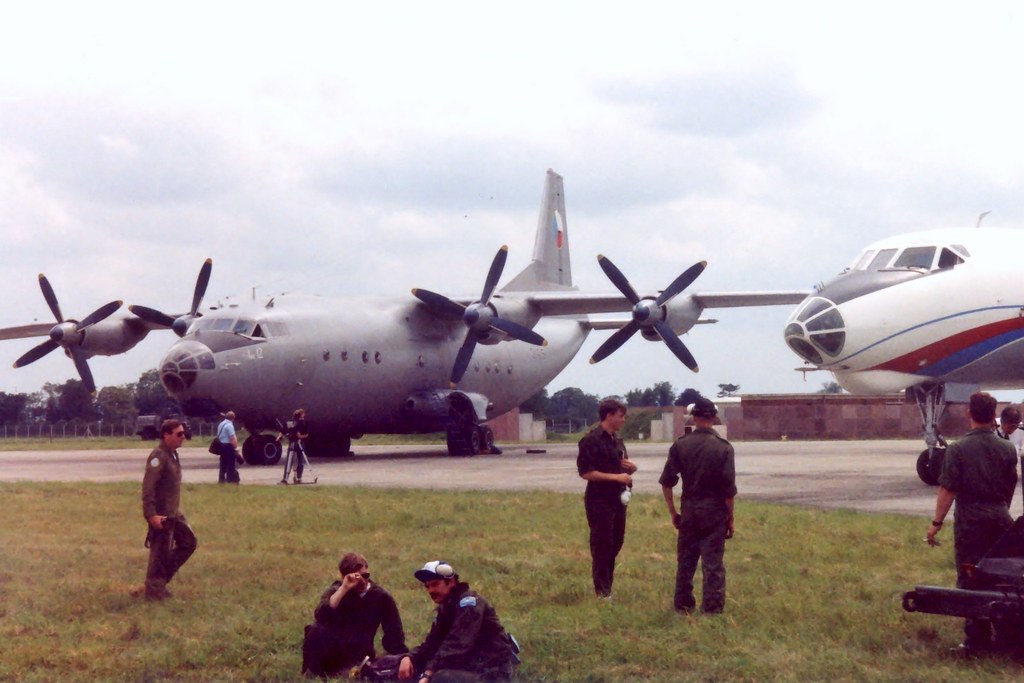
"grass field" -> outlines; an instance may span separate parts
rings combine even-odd
[[[961,661],[945,654],[961,638],[958,620],[903,612],[899,598],[916,583],[951,584],[954,577],[950,545],[931,550],[922,542],[926,520],[737,502],[737,536],[727,544],[728,610],[721,617],[679,616],[670,608],[674,571],[674,536],[659,497],[636,495],[630,506],[629,526],[611,604],[595,600],[590,587],[586,524],[580,496],[546,493],[386,491],[317,486],[304,488],[185,486],[182,501],[200,542],[196,554],[172,585],[174,599],[152,605],[131,595],[142,583],[147,554],[137,484],[17,484],[0,486],[0,679],[35,681],[250,681],[298,679],[302,632],[343,551],[358,550],[369,556],[373,578],[394,593],[412,646],[428,631],[433,606],[411,574],[427,559],[445,559],[495,604],[503,621],[524,646],[520,681],[964,681],[1019,680],[1024,669],[1007,658]]]

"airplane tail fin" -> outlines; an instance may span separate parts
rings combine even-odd
[[[536,233],[533,259],[529,265],[501,289],[504,291],[543,291],[572,289],[569,244],[562,177],[549,168],[547,173]]]

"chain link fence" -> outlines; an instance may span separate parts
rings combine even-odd
[[[104,437],[111,438],[140,438],[136,431],[136,422],[132,420],[115,422],[95,421],[90,422],[78,421],[71,421],[52,423],[15,423],[3,424],[0,430],[0,438],[5,439],[27,438],[52,439],[75,439]],[[198,420],[187,420],[193,439],[214,436],[216,424]]]

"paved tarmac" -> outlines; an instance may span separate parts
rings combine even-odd
[[[916,475],[916,461],[924,443],[910,440],[882,440],[878,441],[788,442],[735,442],[738,495],[745,499],[830,508],[841,508],[927,517],[933,513],[936,489],[923,484]],[[581,493],[584,487],[575,470],[576,443],[520,444],[505,446],[503,455],[483,455],[470,458],[448,456],[444,446],[362,446],[354,442],[355,457],[335,459],[314,459],[311,466],[319,484],[399,488],[426,488],[504,490],[544,490]],[[134,449],[87,451],[22,451],[0,452],[0,481],[140,481],[149,447]],[[640,442],[628,444],[631,457],[639,466],[634,485],[634,493],[662,495],[657,480],[663,466],[669,443]],[[217,458],[200,447],[184,447],[181,452],[186,483],[215,483],[218,469]],[[271,467],[241,467],[242,485],[276,485],[282,474],[282,465]],[[1015,515],[1021,507],[1019,492],[1011,510]]]

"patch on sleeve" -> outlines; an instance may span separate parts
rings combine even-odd
[[[155,456],[150,462],[150,467],[155,468],[159,467],[159,459]]]
[[[460,600],[459,607],[475,607],[477,604],[477,599],[473,596],[465,596]]]

